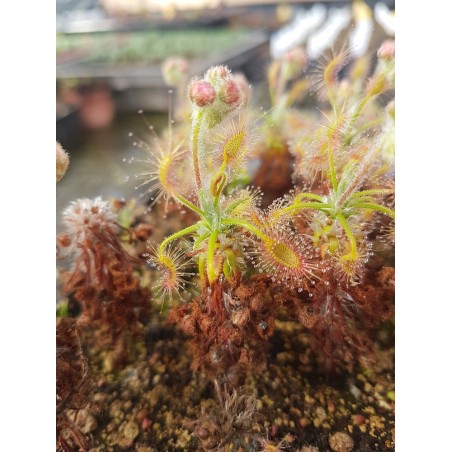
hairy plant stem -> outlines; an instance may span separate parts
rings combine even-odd
[[[199,142],[200,134],[204,112],[203,110],[199,110],[193,120],[192,128],[193,132],[192,133],[192,138],[191,142],[193,163],[194,170],[196,183],[198,190],[200,190],[202,185],[201,181],[201,177],[199,163]]]
[[[201,255],[198,261],[198,269],[199,275],[201,279],[202,284],[204,284],[205,280],[205,257]]]
[[[370,190],[365,190],[357,192],[354,193],[350,195],[349,199],[353,199],[367,196],[386,195],[394,193],[394,189],[368,189]]]
[[[222,220],[222,223],[226,225],[233,225],[245,227],[247,229],[255,235],[264,241],[267,241],[269,238],[261,231],[258,228],[244,220],[232,218],[227,218]]]
[[[174,195],[177,200],[187,207],[193,211],[197,213],[203,218],[205,218],[205,212],[204,212],[192,203],[180,195]]]
[[[349,146],[352,142],[354,138],[373,126],[381,124],[384,120],[384,118],[377,118],[377,119],[370,121],[359,128],[356,131],[346,134],[344,138],[344,144],[345,146]],[[353,125],[357,118],[356,119],[352,121],[351,125]]]
[[[249,200],[247,198],[243,198],[235,201],[225,208],[227,209],[223,210],[228,214],[236,208],[241,204]]]
[[[337,112],[334,96],[333,91],[333,89],[327,85],[327,93],[329,101],[332,107],[333,107],[333,111],[336,116]]]
[[[163,240],[159,246],[159,255],[161,255],[166,245],[172,241],[185,235],[190,234],[194,232],[198,229],[199,225],[198,223],[183,229],[167,237]]]
[[[215,206],[218,206],[220,197],[223,191],[227,181],[227,178],[225,170],[226,165],[227,164],[223,163],[218,173],[216,173],[220,175],[217,177],[221,177],[220,185],[217,188],[217,192],[215,196],[214,203]]]
[[[304,198],[312,199],[323,203],[324,199],[324,197],[320,195],[309,193],[300,193],[300,194],[296,196],[295,201],[294,203],[300,201]]]
[[[214,264],[215,248],[219,231],[215,230],[211,233],[209,240],[207,254],[207,274],[210,286],[216,279]]]
[[[197,249],[200,245],[211,233],[211,231],[209,231],[207,232],[201,236],[198,237],[195,241],[193,245],[193,250]]]
[[[277,83],[277,84],[274,97],[272,100],[273,107],[277,103],[275,102],[279,102],[284,91],[286,84],[286,80],[283,73],[283,66],[281,65],[278,76]]]
[[[362,203],[354,203],[353,206],[355,208],[367,209],[381,212],[391,217],[391,218],[395,218],[395,212],[391,209],[381,205],[373,203],[366,203],[360,202]]]
[[[353,126],[360,114],[363,109],[372,96],[368,94],[361,100],[361,101],[355,111],[351,119],[351,126]]]
[[[319,202],[309,202],[307,203],[295,203],[279,211],[276,211],[273,220],[275,220],[280,217],[284,215],[297,210],[308,209],[324,210],[331,209],[331,205],[329,203]]]
[[[342,226],[349,240],[350,244],[350,251],[349,255],[351,260],[356,260],[358,256],[356,239],[350,227],[343,214],[339,213],[336,216],[336,217]]]
[[[328,148],[328,156],[329,166],[330,176],[333,188],[333,189],[336,193],[338,187],[338,183],[334,164],[333,151],[331,143],[331,136]]]

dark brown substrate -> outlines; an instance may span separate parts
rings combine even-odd
[[[258,415],[252,429],[252,439],[238,438],[224,450],[238,450],[241,442],[243,450],[254,451],[263,450],[255,438],[269,439],[275,444],[285,437],[291,439],[286,444],[286,450],[300,451],[308,445],[317,447],[319,451],[330,451],[330,435],[342,431],[353,438],[353,451],[394,451],[394,359],[393,324],[386,324],[376,336],[376,362],[371,369],[361,368],[355,376],[343,374],[327,376],[321,369],[309,344],[308,332],[299,324],[283,319],[277,321],[275,332],[269,341],[266,366],[252,366],[245,370],[232,369],[227,376],[235,387],[245,385],[248,393],[256,395]],[[213,385],[204,375],[191,371],[192,359],[191,342],[161,316],[155,320],[148,330],[145,347],[141,346],[141,358],[117,373],[102,374],[95,364],[103,361],[103,354],[90,357],[95,385],[90,407],[78,412],[75,422],[91,441],[91,451],[201,451],[197,437],[192,435],[194,422],[199,418],[203,406],[206,412],[217,404]]]

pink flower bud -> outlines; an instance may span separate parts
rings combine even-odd
[[[249,98],[251,94],[251,87],[249,82],[246,78],[242,73],[235,73],[232,77],[232,78],[236,83],[238,86],[240,90],[241,96],[241,100],[243,103],[247,103]]]
[[[216,95],[214,87],[210,83],[206,81],[200,80],[196,80],[192,82],[189,93],[190,100],[194,103],[199,107],[203,107],[211,104],[214,102]]]
[[[285,53],[283,57],[283,70],[287,80],[291,80],[300,74],[305,68],[308,62],[306,54],[303,48],[297,47]]]
[[[393,40],[385,40],[381,45],[377,53],[379,59],[385,60],[389,60],[395,58],[395,41]]]
[[[220,91],[219,94],[221,100],[228,105],[234,106],[238,106],[241,101],[241,96],[239,87],[235,81],[231,80],[225,82]]]

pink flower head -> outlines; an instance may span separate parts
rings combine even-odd
[[[220,99],[226,104],[232,106],[238,106],[241,101],[241,97],[240,88],[234,80],[227,80],[223,85],[219,93]]]
[[[395,41],[393,40],[385,40],[381,45],[377,53],[379,59],[385,60],[389,60],[395,58]]]
[[[211,104],[214,102],[216,95],[214,87],[208,82],[203,80],[194,80],[190,87],[189,94],[190,100],[194,103],[199,107],[203,107]]]

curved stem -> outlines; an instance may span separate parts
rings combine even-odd
[[[368,189],[370,190],[365,190],[353,193],[350,197],[351,198],[358,198],[362,196],[372,196],[385,195],[394,193],[394,189]]]
[[[211,233],[209,230],[208,232],[207,232],[201,236],[197,238],[193,245],[193,250],[197,249],[199,246]]]
[[[393,218],[395,218],[395,212],[391,209],[381,205],[372,203],[354,203],[353,206],[355,208],[369,209],[370,210],[378,211],[387,215]]]
[[[361,127],[357,129],[355,133],[351,136],[351,140],[352,139],[358,134],[363,132],[369,128],[380,124],[384,121],[384,117],[379,117],[381,118],[378,118],[368,122]]]
[[[226,184],[227,178],[225,171],[221,172],[219,177],[220,179],[218,187],[216,188],[217,192],[215,196],[214,203],[215,206],[218,206],[220,197],[223,190]]]
[[[304,198],[312,199],[322,202],[324,201],[324,197],[323,196],[310,193],[302,193],[298,195],[297,195],[295,199],[297,200],[300,199],[300,200]]]
[[[239,219],[227,218],[222,220],[222,223],[226,225],[232,225],[245,227],[247,229],[255,235],[264,241],[269,239],[268,238],[262,231],[261,232],[258,228],[244,220]]]
[[[368,94],[368,95],[365,96],[358,105],[356,109],[351,118],[350,123],[350,127],[352,127],[355,123],[359,116],[362,110],[368,101],[372,96]]]
[[[283,209],[275,212],[274,219],[276,219],[280,217],[293,211],[305,209],[314,209],[319,210],[330,209],[331,205],[327,203],[321,202],[309,202],[305,203],[294,203],[294,204]]]
[[[217,237],[219,232],[215,230],[210,236],[209,241],[207,253],[207,272],[209,283],[212,284],[215,280],[216,278],[214,264],[214,258],[215,246],[217,241]]]
[[[159,247],[159,254],[162,253],[166,245],[172,241],[183,236],[194,232],[198,229],[199,225],[195,223],[195,225],[190,226],[179,231],[165,238],[161,243]]]
[[[232,211],[241,204],[247,201],[249,201],[249,198],[242,198],[235,201],[225,208],[225,212],[228,213],[229,213]]]
[[[193,211],[197,213],[202,217],[204,218],[205,217],[205,213],[199,208],[189,201],[180,195],[175,195],[175,198],[184,205]]]
[[[385,118],[381,117],[374,120],[368,122],[358,129],[347,134],[344,139],[344,145],[349,146],[354,138],[365,131],[369,128],[373,127],[373,126],[381,124],[384,120],[384,119]]]
[[[357,251],[357,247],[356,240],[352,232],[348,223],[343,215],[344,214],[337,214],[336,217],[341,224],[349,240],[350,244],[350,255],[352,259],[356,259],[358,254]]]

